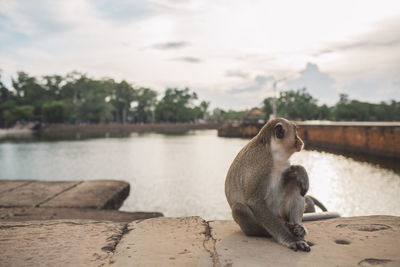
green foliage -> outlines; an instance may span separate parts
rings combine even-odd
[[[313,119],[317,118],[317,108],[318,108],[316,104],[317,100],[312,97],[311,95],[306,92],[305,88],[295,91],[292,90],[288,91],[281,92],[278,100],[277,101],[277,112],[278,116],[279,116],[296,120],[306,120]]]
[[[194,106],[193,101],[198,99],[196,92],[190,93],[188,88],[181,90],[174,88],[168,88],[166,91],[164,96],[159,103],[155,106],[155,113],[156,121],[161,122],[183,122],[194,121],[201,117],[201,108]]]
[[[130,109],[132,101],[135,99],[135,91],[131,84],[125,81],[119,83],[115,83],[113,80],[109,80],[108,83],[112,92],[113,92],[111,98],[111,103],[114,107],[115,118],[117,122],[126,123],[128,113]]]
[[[161,100],[157,103],[157,92],[151,89],[143,87],[137,88],[125,81],[117,82],[112,79],[97,79],[89,78],[84,74],[74,71],[65,76],[55,75],[47,75],[40,78],[33,77],[24,72],[18,72],[16,76],[12,78],[12,89],[7,88],[1,81],[1,72],[0,76],[0,127],[8,127],[19,121],[32,121],[41,120],[48,123],[81,122],[95,123],[104,122],[114,122],[125,123],[130,122],[143,123],[155,121],[162,122],[192,122],[202,119],[219,121],[228,120],[242,120],[247,118],[247,110],[240,111],[216,109],[210,115],[208,111],[210,103],[202,100],[199,105],[194,105],[198,98],[197,94],[187,89],[168,88]],[[267,119],[272,112],[273,103],[275,103],[278,115],[294,120],[308,120],[312,119],[329,120],[363,120],[400,121],[400,102],[393,101],[374,104],[349,99],[348,95],[340,94],[338,103],[331,108],[325,105],[317,106],[317,101],[304,89],[281,92],[279,98],[266,98],[263,102],[263,109]]]
[[[332,118],[332,109],[326,105],[325,104],[323,105],[318,107],[317,110],[317,119],[322,120],[331,120]]]
[[[263,99],[263,105],[262,109],[265,114],[265,119],[268,119],[273,112],[273,102],[275,101],[274,98],[270,97]]]
[[[198,107],[193,103],[197,98],[197,94],[186,88],[182,90],[168,88],[162,100],[157,105],[157,92],[149,88],[142,87],[136,88],[126,81],[117,82],[112,79],[93,79],[84,74],[74,71],[65,76],[55,75],[46,75],[39,79],[31,76],[24,72],[18,72],[16,76],[12,81],[13,90],[6,88],[0,79],[0,127],[8,127],[21,120],[39,120],[49,123],[78,122],[94,123],[105,122],[117,122],[121,123],[134,122],[140,123],[153,122],[156,115],[158,121],[179,122],[195,121],[201,118],[206,118],[209,102],[202,101]]]
[[[105,100],[111,95],[112,89],[113,81],[107,80],[94,80],[90,79],[83,75],[79,80],[76,81],[75,85],[77,88],[78,94],[75,102],[77,109],[77,116],[81,121],[94,123],[107,122],[111,121],[112,117],[113,105]]]
[[[153,90],[148,88],[144,88],[142,87],[138,89],[137,89],[135,93],[134,101],[132,102],[137,105],[136,106],[133,110],[132,115],[134,121],[137,122],[148,122],[152,121],[154,108],[157,101],[157,93]]]
[[[277,115],[293,120],[309,120],[313,119],[324,120],[366,121],[400,121],[400,102],[393,101],[389,104],[382,102],[379,104],[373,104],[349,99],[348,95],[344,94],[340,94],[338,103],[332,107],[325,105],[317,106],[317,100],[307,93],[305,89],[295,91],[292,90],[281,92],[279,98],[275,100],[277,107]],[[266,98],[263,102],[263,109],[267,116],[267,118],[272,111],[272,106],[273,98]]]
[[[16,92],[16,99],[18,105],[32,105],[34,108],[34,115],[40,116],[42,104],[47,100],[46,93],[45,89],[40,84],[35,77],[30,76],[24,72],[17,72],[17,79],[12,78],[12,85]]]
[[[59,123],[63,122],[67,120],[66,110],[64,105],[62,102],[58,101],[51,101],[45,103],[42,108],[42,113],[43,119],[45,122],[52,123]]]
[[[208,118],[209,114],[208,115],[208,110],[210,103],[211,102],[203,101],[200,104],[199,108],[200,110],[200,117],[205,120],[206,119]]]
[[[7,123],[12,123],[16,121],[28,121],[33,119],[34,117],[34,107],[29,105],[25,105],[21,106],[16,106],[9,110],[5,110],[3,113],[3,117]]]
[[[231,110],[226,111],[222,109],[217,108],[215,109],[214,109],[212,114],[210,117],[211,120],[222,121],[229,121],[242,120],[246,118],[246,115],[248,111],[246,110],[239,111]]]

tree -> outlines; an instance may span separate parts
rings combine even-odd
[[[123,80],[119,83],[117,83],[113,80],[108,80],[107,83],[110,88],[112,88],[111,102],[115,109],[116,121],[122,123],[126,123],[128,113],[131,107],[131,103],[135,98],[135,91],[131,84]]]
[[[112,115],[113,107],[107,100],[111,97],[112,91],[112,87],[108,81],[100,80],[94,80],[89,78],[85,76],[81,76],[78,80],[74,81],[73,87],[76,93],[75,98],[74,105],[76,106],[77,114],[77,118],[82,121],[94,123],[104,122],[108,122],[112,119]]]
[[[54,100],[58,100],[62,99],[62,85],[65,81],[63,77],[59,75],[47,75],[43,77],[44,84],[42,86],[46,93],[48,99]]]
[[[296,91],[292,90],[280,92],[280,96],[277,102],[277,115],[293,120],[297,120],[299,119],[304,120],[313,119],[317,118],[318,114],[318,109],[317,100],[312,97],[309,93],[307,93],[305,88],[297,90]],[[264,106],[264,110],[268,107]]]
[[[265,114],[267,120],[270,116],[273,112],[273,103],[275,100],[274,98],[270,97],[263,99],[263,107],[262,109]]]
[[[16,92],[16,100],[19,105],[30,105],[34,107],[34,115],[40,116],[41,112],[41,108],[43,104],[47,99],[45,89],[40,85],[35,77],[30,76],[24,72],[18,72],[16,79],[12,78],[12,85]]]
[[[143,123],[147,122],[152,121],[154,116],[153,113],[157,99],[157,92],[149,88],[146,88],[142,87],[138,89],[137,89],[135,93],[134,101],[133,101],[136,105],[132,113],[135,122],[143,122]]]
[[[168,88],[166,91],[164,96],[161,100],[156,106],[155,111],[156,120],[160,122],[184,122],[193,121],[197,119],[198,113],[193,105],[193,101],[197,99],[197,95],[195,92],[191,93],[189,91],[189,87],[182,90],[175,88]]]
[[[4,111],[3,115],[5,120],[8,124],[12,124],[18,121],[24,122],[32,120],[34,117],[34,107],[29,105],[24,105],[22,106],[17,106],[10,110],[8,110]]]
[[[211,120],[222,121],[228,120],[229,121],[242,120],[245,118],[248,111],[249,110],[243,110],[239,111],[231,110],[226,111],[222,109],[218,108],[214,109],[212,114],[210,117]]]
[[[16,103],[15,98],[11,91],[3,84],[1,77],[1,71],[0,73],[0,127],[6,127],[8,123],[8,120],[6,120],[6,116],[9,120],[10,116],[10,112],[9,111],[14,109],[15,108],[17,104]]]
[[[45,103],[42,108],[42,113],[43,119],[45,122],[54,123],[61,123],[66,121],[67,120],[67,116],[65,111],[65,107],[63,103],[59,101],[51,101],[46,103]]]
[[[210,102],[202,101],[200,104],[199,109],[200,107],[200,114],[202,115],[200,115],[203,120],[207,119],[209,115],[207,109],[208,111],[208,108],[210,104]]]
[[[332,118],[332,109],[326,105],[325,104],[319,107],[318,106],[317,113],[317,118],[320,120],[331,120]]]

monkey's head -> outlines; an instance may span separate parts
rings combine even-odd
[[[268,121],[267,123],[260,131],[259,135],[259,139],[263,144],[267,144],[273,147],[277,147],[286,151],[290,154],[301,151],[304,145],[303,141],[300,138],[297,133],[297,128],[296,124],[287,120],[283,118],[278,118]]]

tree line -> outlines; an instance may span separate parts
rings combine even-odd
[[[284,91],[280,92],[279,98],[275,99],[270,97],[263,100],[263,110],[267,116],[272,113],[272,106],[275,100],[277,115],[293,120],[324,120],[347,121],[400,121],[400,102],[392,100],[388,103],[382,101],[378,104],[376,104],[349,99],[348,95],[340,93],[338,102],[334,106],[320,105],[317,104],[317,99],[313,98],[304,88],[302,89]]]
[[[18,72],[16,76],[11,79],[11,88],[7,88],[2,82],[0,77],[0,127],[9,127],[17,122],[32,121],[48,123],[106,123],[113,122],[122,123],[177,122],[194,122],[200,120],[224,121],[241,120],[248,118],[248,110],[225,110],[217,108],[208,113],[210,103],[206,101],[199,101],[197,94],[189,89],[167,88],[159,101],[157,92],[149,88],[143,87],[136,87],[126,81],[117,82],[112,78],[95,79],[78,72],[71,72],[64,76],[58,75],[48,75],[38,78],[23,72]],[[348,95],[341,94],[337,103],[331,106],[317,104],[317,100],[304,89],[282,91],[277,99],[269,97],[263,100],[262,107],[265,115],[264,119],[268,119],[275,103],[278,116],[284,117],[292,120],[315,120],[370,121],[400,121],[400,103],[393,100],[389,103],[383,102],[375,104],[349,99]]]
[[[168,88],[162,98],[157,102],[157,92],[149,88],[141,87],[135,87],[125,80],[118,82],[110,78],[96,79],[91,78],[84,74],[77,72],[71,72],[65,76],[55,75],[49,75],[39,78],[31,76],[24,72],[18,72],[16,76],[12,78],[12,89],[7,87],[0,81],[0,127],[8,127],[19,121],[33,121],[49,123],[101,123],[115,122],[123,123],[172,122],[186,122],[199,120],[205,117],[210,103],[202,100],[199,105],[195,105],[195,101],[199,99],[197,94],[187,89]]]

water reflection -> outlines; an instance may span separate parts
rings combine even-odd
[[[121,209],[128,210],[162,211],[166,216],[181,216],[198,215],[208,219],[230,219],[230,211],[224,195],[224,182],[226,173],[233,159],[248,140],[231,138],[218,138],[215,130],[208,131],[194,131],[184,135],[167,135],[154,133],[134,134],[127,138],[107,138],[72,141],[66,141],[15,143],[0,143],[0,178],[5,179],[75,180],[86,179],[119,179],[129,181],[131,185],[131,194]],[[310,193],[321,200],[330,210],[337,211],[348,216],[375,214],[400,215],[400,203],[396,201],[400,190],[400,176],[394,172],[368,163],[358,162],[348,158],[328,153],[313,151],[304,151],[293,155],[292,164],[303,164],[310,174]]]

